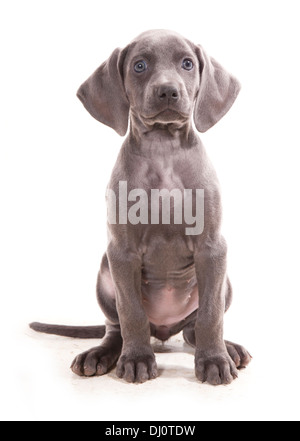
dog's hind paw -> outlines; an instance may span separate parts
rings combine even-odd
[[[100,376],[106,374],[109,370],[113,368],[120,354],[120,351],[114,351],[110,350],[102,346],[98,346],[87,351],[77,356],[74,360],[71,366],[72,371],[76,374],[80,376],[85,376],[89,377],[94,376]]]
[[[225,341],[226,346],[228,353],[234,362],[237,368],[240,369],[245,368],[251,361],[252,357],[249,353],[243,346],[227,341]]]

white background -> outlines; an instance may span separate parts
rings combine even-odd
[[[300,57],[299,2],[291,0],[229,0],[99,1],[85,0],[0,2],[1,70],[1,151],[0,155],[1,221],[1,393],[1,419],[16,420],[182,420],[299,420],[299,309],[299,147]],[[216,388],[196,382],[193,371],[193,356],[177,338],[167,344],[168,353],[158,353],[160,379],[140,386],[128,385],[117,379],[114,373],[102,378],[77,379],[68,368],[75,355],[97,343],[38,335],[28,330],[27,323],[34,320],[73,324],[103,324],[103,318],[95,300],[95,282],[100,260],[106,245],[106,226],[105,189],[122,140],[114,131],[100,124],[89,115],[75,96],[78,87],[117,46],[123,47],[139,33],[152,28],[172,29],[203,45],[206,51],[237,76],[243,85],[242,92],[229,114],[216,126],[201,137],[217,170],[222,186],[224,210],[224,233],[229,246],[229,269],[235,295],[233,306],[226,319],[225,337],[246,346],[254,357],[251,366],[230,386]]]

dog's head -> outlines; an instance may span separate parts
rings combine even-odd
[[[111,127],[121,135],[125,135],[128,127],[129,111],[146,126],[170,124],[183,124],[193,116],[196,128],[199,132],[204,132],[218,122],[228,111],[239,93],[240,86],[237,80],[212,58],[207,55],[201,46],[195,45],[186,39],[173,32],[161,30],[144,32],[123,49],[116,49],[109,58],[79,88],[77,95],[91,115],[99,121]]]

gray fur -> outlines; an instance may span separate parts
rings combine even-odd
[[[98,301],[107,318],[105,336],[100,346],[76,357],[72,365],[73,372],[79,375],[103,375],[117,363],[117,375],[129,382],[142,382],[157,377],[157,367],[150,341],[151,334],[163,341],[183,330],[184,339],[195,348],[195,366],[197,379],[216,385],[231,383],[238,374],[237,368],[244,367],[250,362],[250,354],[241,346],[223,340],[223,317],[231,302],[232,290],[227,274],[227,245],[220,232],[222,215],[219,184],[215,171],[193,126],[200,132],[208,130],[225,115],[237,97],[240,87],[237,80],[199,46],[173,32],[157,30],[144,33],[136,38],[124,50],[116,49],[113,53],[79,89],[78,96],[93,117],[116,130],[121,135],[125,135],[129,123],[129,130],[112,173],[109,187],[118,195],[120,181],[127,181],[129,191],[136,188],[145,189],[149,195],[152,189],[204,189],[204,231],[201,235],[189,236],[185,234],[186,224],[156,225],[109,224],[109,243],[101,265],[97,287]],[[140,59],[146,62],[147,70],[138,74],[133,67]],[[187,70],[181,66],[184,59],[193,61],[193,69]]]

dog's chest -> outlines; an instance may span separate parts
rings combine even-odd
[[[145,168],[144,180],[144,184],[147,189],[166,189],[170,191],[176,189],[183,190],[184,188],[183,181],[182,177],[177,169],[177,165],[172,158],[168,160],[157,160],[152,163],[148,162]]]

